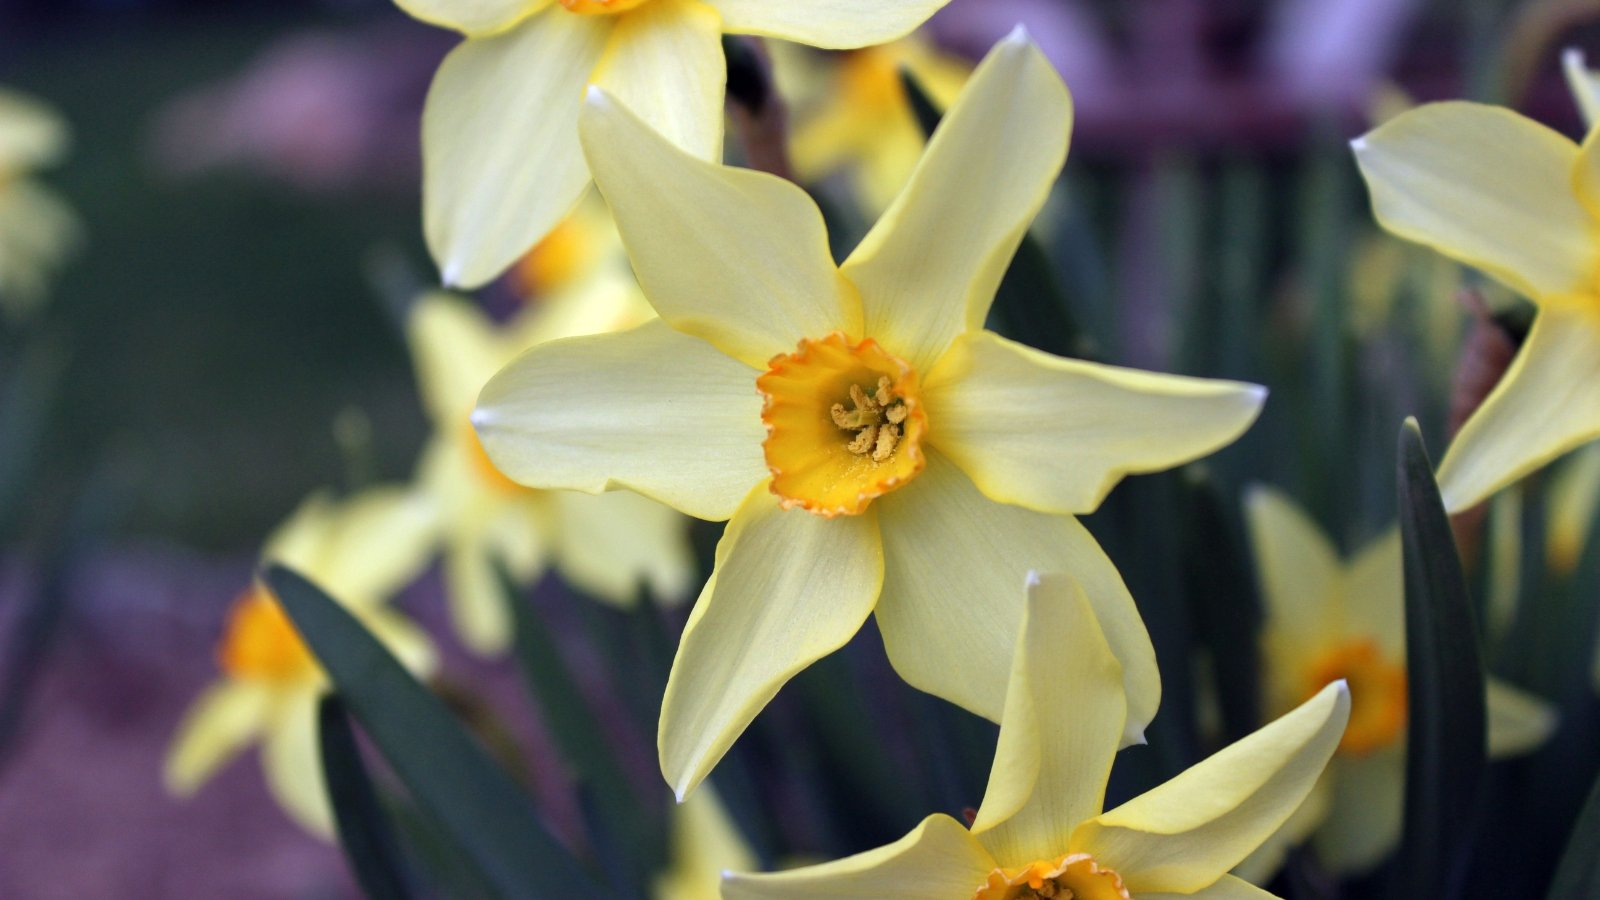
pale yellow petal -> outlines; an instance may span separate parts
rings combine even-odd
[[[591,92],[581,120],[582,140],[597,182],[612,209],[644,292],[658,313],[680,331],[703,338],[730,355],[763,370],[774,355],[793,352],[800,338],[819,338],[835,330],[860,335],[860,305],[832,262],[822,216],[813,202],[798,186],[766,173],[721,166],[690,156],[663,138],[620,103],[597,90]]]
[[[1342,565],[1335,548],[1319,527],[1287,495],[1266,485],[1253,485],[1246,494],[1246,520],[1267,615],[1266,633],[1296,646],[1309,647],[1340,636],[1341,620],[1338,611],[1338,593],[1342,578]]]
[[[1021,240],[1046,199],[1065,159],[1073,119],[1071,99],[1057,72],[1021,31],[998,44],[976,71],[957,103],[948,111],[905,189],[841,268],[861,292],[866,333],[925,373],[958,334],[981,328],[1001,280]]]
[[[1120,666],[1097,621],[1094,609],[1078,583],[1066,574],[1039,574],[1030,584],[1009,685],[993,767],[972,831],[996,859],[1013,866],[1061,855],[1076,825],[1100,812],[1113,759],[1121,744],[1127,707]]]
[[[1344,633],[1373,639],[1387,658],[1397,661],[1406,659],[1404,581],[1401,539],[1397,525],[1388,529],[1354,556],[1344,572]]]
[[[1554,706],[1543,699],[1498,679],[1490,677],[1486,684],[1487,741],[1488,756],[1498,759],[1522,755],[1538,749],[1552,734],[1557,724],[1558,715]]]
[[[769,874],[726,874],[721,893],[724,900],[800,900],[806,898],[852,900],[968,900],[998,864],[959,823],[945,815],[933,815],[924,820],[912,832],[893,844],[829,863]]]
[[[1600,442],[1585,447],[1573,454],[1551,481],[1548,496],[1548,522],[1546,538],[1546,561],[1552,572],[1563,577],[1570,577],[1577,566],[1591,534],[1600,505]]]
[[[1233,441],[1257,418],[1266,389],[1241,383],[1157,374],[1055,357],[982,330],[960,336],[925,380],[925,399],[932,428],[929,439],[968,474],[989,498],[1044,512],[1090,514],[1124,475],[1164,470],[1206,455]]]
[[[713,900],[718,897],[723,872],[748,870],[757,867],[758,861],[722,804],[713,786],[706,783],[675,809],[672,816],[671,837],[671,868],[656,880],[652,900]]]
[[[1570,180],[1577,157],[1577,146],[1556,132],[1504,108],[1461,102],[1434,103],[1406,112],[1353,143],[1356,159],[1371,191],[1374,211],[1381,225],[1398,236],[1430,246],[1449,257],[1478,268],[1532,299],[1577,290],[1589,280],[1597,264],[1597,233],[1591,218],[1575,197]]]
[[[679,645],[662,706],[658,742],[663,773],[680,800],[699,783],[784,683],[817,659],[839,648],[859,630],[877,599],[883,582],[883,550],[874,513],[827,519],[798,510],[783,510],[764,482],[751,491],[718,544],[714,573],[697,601]]]
[[[1272,835],[1304,801],[1338,745],[1349,714],[1349,692],[1342,681],[1329,686],[1295,710],[1196,765],[1166,783],[1080,826],[1073,836],[1071,850],[1091,853],[1101,864],[1119,871],[1132,894],[1165,891],[1188,893],[1211,885]]]
[[[318,730],[318,693],[314,690],[305,690],[281,698],[263,741],[261,761],[268,788],[283,811],[304,830],[327,841],[333,839],[333,815],[321,763]]]
[[[482,656],[498,656],[509,650],[512,641],[511,598],[507,597],[493,567],[493,561],[481,544],[473,540],[456,538],[446,544],[442,565],[452,625],[461,642],[471,651]]]
[[[1184,897],[1188,900],[1276,900],[1277,896],[1240,878],[1225,874],[1221,879],[1206,887],[1195,891],[1178,894],[1151,892],[1138,894],[1140,900],[1179,900]]]
[[[1398,845],[1402,830],[1405,761],[1403,744],[1366,755],[1339,754],[1330,764],[1328,776],[1332,783],[1332,802],[1325,820],[1312,839],[1317,858],[1330,872],[1340,876],[1353,876],[1368,872],[1384,860]]]
[[[444,292],[433,292],[419,299],[411,311],[407,323],[407,334],[423,404],[437,429],[465,429],[479,391],[505,361],[496,327],[482,311],[465,298]]]
[[[65,155],[70,141],[69,129],[59,114],[38,99],[18,91],[0,86],[0,173],[14,174],[54,164]]]
[[[658,133],[697,158],[718,162],[722,153],[726,67],[721,45],[721,22],[716,12],[699,0],[654,0],[620,17],[591,82],[619,100]]]
[[[1305,842],[1326,818],[1332,799],[1332,774],[1339,761],[1335,758],[1302,804],[1278,830],[1231,871],[1234,876],[1250,883],[1259,885],[1269,882],[1281,869],[1290,851]]]
[[[657,319],[626,332],[568,339],[536,347],[502,370],[483,390],[473,419],[487,453],[504,473],[523,484],[548,489],[572,489],[595,493],[619,487],[636,490],[693,516],[725,520],[767,472],[761,445],[766,435],[760,419],[761,400],[754,383],[758,373],[701,340],[677,332]]]
[[[259,681],[223,680],[211,685],[193,702],[179,725],[164,763],[163,779],[168,791],[180,797],[191,795],[223,765],[259,736],[265,723],[271,700],[270,689]]]
[[[395,0],[397,6],[415,18],[428,23],[456,30],[470,36],[482,36],[499,32],[540,11],[554,0]]]
[[[886,557],[885,586],[876,614],[890,660],[907,683],[991,719],[1000,720],[1024,601],[1022,586],[1028,571],[1068,573],[1078,581],[1094,606],[1097,619],[1122,667],[1129,708],[1123,743],[1142,743],[1143,731],[1159,706],[1160,680],[1148,633],[1118,571],[1085,528],[1071,516],[1052,516],[998,503],[986,498],[955,465],[930,448],[925,469],[912,483],[878,500]]]
[[[450,53],[437,72],[425,104],[422,127],[424,224],[428,245],[447,285],[478,288],[500,274],[561,221],[580,199],[590,179],[575,129],[584,89],[604,49],[611,27],[610,17],[571,15],[556,7],[535,15],[505,33],[467,41]]]
[[[316,563],[303,573],[347,605],[366,608],[384,601],[420,574],[430,560],[439,522],[432,504],[424,495],[406,487],[382,486],[367,489],[339,503],[322,536]]]
[[[848,49],[883,43],[899,38],[916,29],[950,0],[879,0],[864,3],[857,0],[705,0],[721,13],[725,28],[731,32],[775,37],[828,49]]]
[[[552,496],[557,518],[553,550],[560,573],[583,591],[621,606],[632,606],[642,589],[648,590],[654,602],[673,606],[687,599],[695,569],[688,537],[689,520],[662,504],[628,491],[594,495],[561,491]]]
[[[1587,127],[1592,129],[1600,120],[1600,75],[1587,67],[1583,50],[1569,46],[1564,50],[1562,56],[1563,72],[1569,89]]]
[[[1438,467],[1438,480],[1446,506],[1452,513],[1467,509],[1574,448],[1600,438],[1600,302],[1589,308],[1546,307],[1538,314],[1523,347],[1497,387],[1456,436]]]

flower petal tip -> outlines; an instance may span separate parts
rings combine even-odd
[[[1561,56],[1561,60],[1564,67],[1571,68],[1584,68],[1586,59],[1584,51],[1578,47],[1568,47],[1563,49]]]
[[[585,93],[585,100],[586,104],[592,107],[603,107],[610,103],[611,97],[604,89],[594,83],[587,86]]]
[[[1041,581],[1040,575],[1037,570],[1030,569],[1026,574],[1025,579],[1025,587],[1030,590],[1040,585]]]
[[[1362,135],[1350,140],[1349,145],[1352,151],[1358,154],[1364,152],[1368,147],[1366,136]]]
[[[1018,22],[1003,41],[1003,43],[1024,45],[1033,44],[1032,36],[1027,27],[1024,23]]]

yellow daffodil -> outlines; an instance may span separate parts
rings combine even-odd
[[[658,736],[663,772],[681,798],[699,782],[784,681],[849,639],[874,612],[893,664],[909,683],[998,720],[1023,599],[1000,591],[1034,567],[1070,571],[1085,584],[1125,662],[1131,707],[1128,739],[1138,740],[1159,692],[1148,637],[1118,572],[1074,515],[1092,510],[1125,473],[1163,469],[1227,445],[1255,419],[1265,392],[1256,386],[1151,374],[1053,357],[985,332],[981,327],[1007,263],[1063,164],[1070,129],[1071,99],[1042,54],[1019,32],[996,48],[951,110],[902,195],[841,268],[833,263],[820,214],[802,190],[771,175],[708,164],[680,151],[603,92],[593,91],[581,125],[585,146],[647,296],[662,318],[626,332],[550,343],[527,353],[486,385],[473,418],[491,458],[518,482],[546,488],[637,490],[703,519],[731,520],[679,648],[665,697]]]
[[[629,492],[595,496],[565,491],[535,491],[509,480],[487,458],[469,419],[478,391],[494,372],[533,345],[559,337],[605,332],[634,325],[654,315],[626,272],[581,280],[565,293],[548,299],[502,328],[465,300],[443,294],[428,295],[414,307],[409,329],[421,391],[435,430],[420,465],[419,481],[440,519],[444,571],[455,626],[466,646],[484,655],[505,651],[511,639],[510,607],[495,570],[497,560],[519,581],[530,584],[552,563],[566,579],[594,596],[623,606],[633,602],[642,583],[663,603],[685,599],[694,569],[687,537],[687,520],[663,505]]]
[[[706,786],[675,808],[671,839],[672,867],[656,880],[652,894],[655,900],[719,900],[722,872],[749,869],[756,865],[756,859],[723,806],[715,791]]]
[[[899,38],[918,26],[949,0],[879,0],[867,4],[840,0],[396,0],[416,18],[461,31],[468,39],[442,63],[425,104],[423,127],[425,231],[446,283],[473,288],[495,277],[556,225],[579,200],[590,180],[576,130],[585,84],[606,89],[681,148],[705,160],[721,157],[726,70],[720,40],[723,33],[767,35],[827,48],[861,47]]]
[[[820,102],[813,108],[799,112],[791,150],[797,175],[810,182],[841,172],[850,173],[868,208],[877,213],[890,205],[921,156],[925,136],[910,106],[899,74],[902,66],[909,68],[942,109],[954,102],[972,69],[969,63],[942,53],[920,38],[910,37],[894,43],[841,54],[830,76],[823,81]]]
[[[1334,678],[1347,681],[1353,702],[1349,725],[1305,814],[1299,815],[1240,872],[1252,880],[1263,880],[1275,872],[1286,849],[1312,835],[1319,861],[1334,874],[1352,874],[1367,870],[1382,860],[1398,843],[1402,819],[1408,691],[1405,661],[1405,621],[1401,541],[1393,528],[1345,563],[1325,534],[1283,494],[1260,486],[1247,495],[1247,519],[1266,607],[1264,677],[1267,706],[1276,712],[1294,707]],[[1487,692],[1489,751],[1493,757],[1529,752],[1545,740],[1554,726],[1554,713],[1544,702],[1491,677]]]
[[[164,777],[170,792],[190,796],[221,766],[249,744],[260,741],[267,785],[282,808],[301,826],[320,837],[332,836],[332,821],[320,761],[316,727],[318,701],[326,686],[326,677],[270,590],[258,581],[242,592],[232,608],[216,656],[223,677],[201,694],[186,714],[167,757]],[[266,543],[262,560],[285,564],[310,578],[351,611],[416,674],[426,674],[435,666],[432,646],[423,631],[383,605],[389,595],[413,578],[426,563],[434,523],[424,503],[399,489],[381,487],[337,503],[320,494],[307,500]]]
[[[1084,900],[1152,900],[1182,896],[1223,900],[1272,896],[1226,873],[1282,824],[1305,799],[1339,741],[1349,713],[1349,697],[1342,682],[1328,685],[1295,710],[1158,787],[1109,811],[1102,811],[1105,788],[1128,714],[1119,662],[1083,589],[1068,577],[1052,574],[1030,584],[989,785],[970,831],[946,815],[932,815],[897,843],[831,863],[777,874],[727,876],[722,895],[730,900],[828,897],[885,900],[1032,900],[1045,897]]]
[[[550,306],[565,305],[572,314],[598,317],[601,321],[595,330],[615,330],[616,324],[606,321],[619,312],[640,317],[637,322],[653,314],[634,282],[615,223],[601,199],[591,194],[578,204],[577,208],[518,261],[511,280],[523,298],[534,301],[551,301]],[[605,292],[595,312],[590,312],[584,302],[557,303],[558,298],[582,292],[597,282],[603,283]]]
[[[64,202],[30,176],[37,171],[60,162],[70,141],[66,125],[56,113],[38,101],[17,92],[0,88],[0,313],[12,316],[26,315],[44,298],[48,281],[79,238],[78,218]]]
[[[1353,143],[1356,158],[1371,191],[1375,215],[1386,230],[1477,268],[1531,300],[1538,309],[1532,329],[1507,373],[1449,446],[1437,474],[1448,509],[1465,510],[1571,449],[1600,437],[1600,183],[1600,130],[1592,131],[1582,145],[1507,109],[1462,102],[1429,104],[1403,114]]]

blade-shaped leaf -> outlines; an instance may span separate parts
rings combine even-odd
[[[1485,680],[1474,613],[1449,522],[1416,421],[1409,419],[1400,432],[1398,469],[1400,520],[1403,544],[1410,719],[1408,733],[1404,825],[1397,886],[1402,897],[1458,897],[1459,884],[1484,789],[1486,773]]]
[[[1183,556],[1184,582],[1198,641],[1206,650],[1213,677],[1226,740],[1235,742],[1256,729],[1261,721],[1259,636],[1262,614],[1253,571],[1238,526],[1228,515],[1216,484],[1204,467],[1196,465],[1183,470],[1188,522],[1183,530]]]
[[[269,566],[264,578],[362,726],[422,809],[434,818],[481,869],[486,880],[507,898],[602,895],[592,878],[548,833],[519,787],[490,758],[437,697],[424,688],[348,611],[305,578],[281,565]]]
[[[344,705],[337,696],[329,694],[322,699],[318,715],[320,754],[341,845],[361,888],[368,898],[402,900],[411,896],[403,864],[397,851],[389,825],[364,766]]]
[[[1549,900],[1564,900],[1581,897],[1600,897],[1600,781],[1597,781],[1574,827],[1547,896]]]

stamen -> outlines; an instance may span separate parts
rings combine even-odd
[[[875,425],[868,425],[861,429],[854,439],[847,444],[847,449],[858,455],[864,455],[873,451],[878,442],[879,426]]]
[[[871,455],[875,461],[881,462],[889,458],[897,445],[900,435],[900,429],[895,424],[886,424],[879,427],[874,447]]]
[[[856,431],[856,436],[845,445],[851,453],[862,456],[870,455],[875,462],[882,462],[890,458],[899,444],[902,432],[900,427],[910,414],[904,402],[893,394],[893,382],[885,376],[879,378],[874,393],[869,395],[859,384],[851,384],[848,389],[849,397],[854,409],[847,410],[843,403],[834,403],[830,409],[830,418],[840,430]]]

